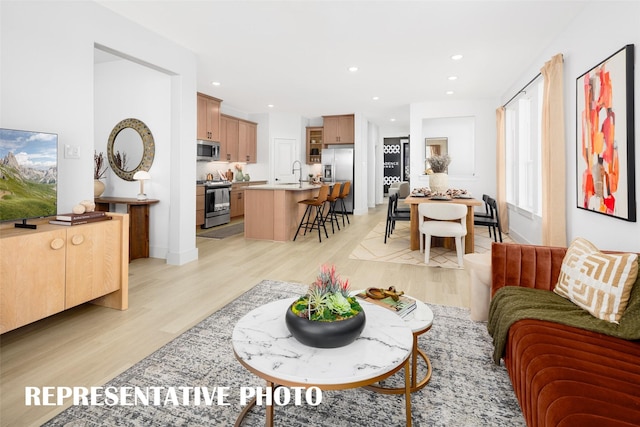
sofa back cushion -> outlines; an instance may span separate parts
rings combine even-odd
[[[501,288],[505,286],[515,286],[548,290],[552,290],[557,283],[563,259],[567,249],[563,247],[557,247],[517,244],[500,243],[493,242],[492,247],[492,259],[491,264],[492,272],[491,297]]]
[[[628,304],[630,294],[638,274],[637,254],[606,254],[599,251],[595,246],[585,239],[577,237],[571,244],[566,253],[563,260],[557,284],[554,289],[555,293],[570,300],[597,318],[611,322],[618,323]]]

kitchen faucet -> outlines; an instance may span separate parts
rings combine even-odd
[[[299,178],[300,188],[302,188],[302,170],[301,163],[299,160],[295,160],[293,163],[292,170],[292,174],[295,174],[295,171],[298,170],[300,174],[300,180]],[[297,162],[299,166],[298,166],[297,170],[295,166]]]

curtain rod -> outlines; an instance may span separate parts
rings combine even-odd
[[[524,92],[526,88],[530,85],[537,79],[541,76],[541,73],[538,73],[537,75],[526,84],[512,97],[502,106],[503,108],[505,107],[515,99],[520,93]]]

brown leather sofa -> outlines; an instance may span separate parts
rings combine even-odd
[[[524,319],[513,323],[509,329],[503,359],[528,426],[595,426],[640,426],[640,341],[631,341],[543,320]],[[557,281],[566,248],[494,243],[492,247],[492,296],[503,286],[517,286],[549,290],[553,289]],[[639,291],[640,275],[634,286]]]

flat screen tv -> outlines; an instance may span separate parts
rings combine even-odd
[[[0,221],[20,221],[15,227],[35,228],[35,225],[26,223],[28,219],[51,216],[57,214],[57,162],[58,140],[58,134],[0,128]]]

